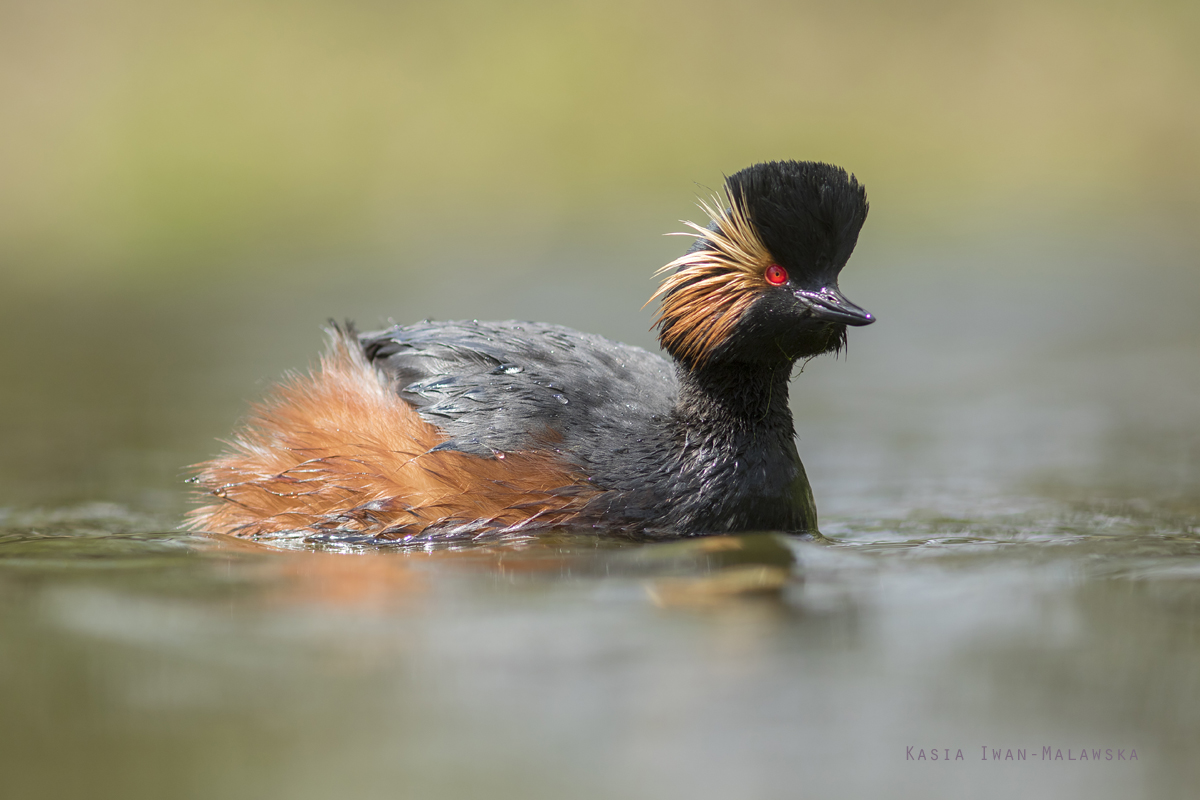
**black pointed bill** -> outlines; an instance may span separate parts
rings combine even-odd
[[[876,319],[873,315],[846,299],[835,285],[815,291],[798,291],[795,296],[808,305],[813,316],[821,319],[853,326],[864,326],[873,323]]]

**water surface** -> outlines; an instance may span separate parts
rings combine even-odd
[[[388,316],[544,318],[652,346],[638,307],[651,288],[636,257],[562,277],[553,259],[518,271],[455,261],[417,282],[361,265],[350,282],[329,263],[298,270],[284,292],[269,279],[235,278],[222,287],[152,286],[100,296],[63,292],[5,298],[4,373],[24,376],[0,390],[0,781],[6,797],[801,797],[1182,797],[1200,781],[1200,349],[1196,260],[1185,251],[1105,242],[1013,240],[909,251],[864,246],[842,283],[848,295],[882,321],[852,334],[848,358],[813,361],[792,384],[800,450],[813,481],[825,537],[809,541],[771,533],[644,545],[564,532],[472,546],[375,549],[295,543],[287,549],[179,532],[187,465],[207,457],[274,376],[312,362],[324,317],[354,317],[366,328]]]

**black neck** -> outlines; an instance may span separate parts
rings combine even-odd
[[[816,531],[816,514],[810,490],[794,442],[794,431],[788,401],[788,382],[792,365],[787,362],[771,364],[723,361],[693,370],[677,365],[679,392],[671,427],[670,439],[675,453],[665,461],[658,482],[658,496],[669,499],[663,521],[670,528],[687,533],[757,530]]]
[[[676,411],[680,418],[693,425],[704,428],[718,426],[744,430],[749,428],[785,426],[790,432],[792,419],[788,403],[788,384],[792,364],[787,362],[774,365],[739,362],[722,362],[692,369],[678,363],[676,367],[679,389]]]

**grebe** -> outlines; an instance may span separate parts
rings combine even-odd
[[[817,532],[816,508],[796,444],[787,386],[795,361],[841,349],[848,327],[872,324],[874,317],[842,296],[837,283],[869,210],[864,187],[842,169],[824,163],[784,161],[756,164],[725,179],[726,203],[700,204],[712,221],[705,227],[686,222],[697,241],[685,254],[660,270],[667,276],[650,300],[659,300],[658,340],[672,361],[634,347],[556,325],[528,322],[423,322],[360,335],[351,325],[333,327],[331,346],[312,375],[288,379],[254,410],[226,453],[199,466],[195,479],[209,503],[190,513],[189,528],[256,538],[308,536],[396,541],[427,541],[484,537],[558,526],[646,536],[686,536],[757,530]]]

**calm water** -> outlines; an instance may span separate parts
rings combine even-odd
[[[1096,239],[1087,242],[1028,239],[931,248],[864,246],[842,283],[849,297],[880,316],[879,325],[852,333],[848,359],[812,362],[792,385],[798,432],[828,541],[800,541],[770,533],[643,546],[565,534],[438,551],[278,549],[178,532],[184,466],[209,456],[253,398],[285,369],[303,367],[321,347],[320,320],[487,316],[550,319],[649,346],[643,302],[653,258],[625,257],[623,270],[601,269],[610,256],[564,276],[545,255],[531,268],[448,260],[417,279],[374,268],[319,264],[280,278],[230,276],[220,285],[6,294],[3,383],[0,398],[0,785],[4,797],[834,797],[1186,797],[1200,782],[1200,273],[1192,250]]]

